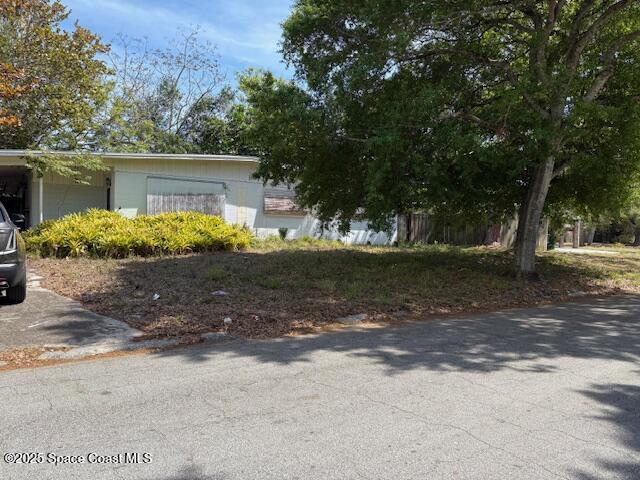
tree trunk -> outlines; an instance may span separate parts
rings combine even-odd
[[[633,246],[640,246],[640,225],[634,225],[634,229],[633,227],[634,233],[634,239]]]
[[[551,156],[537,167],[529,184],[523,201],[519,210],[518,228],[515,245],[515,259],[518,276],[525,279],[537,279],[535,264],[535,256],[542,213],[552,178],[555,160]]]

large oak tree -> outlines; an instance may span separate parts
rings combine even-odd
[[[262,151],[261,177],[267,180],[296,183],[301,200],[316,209],[323,218],[338,218],[344,227],[352,217],[360,213],[378,223],[394,214],[418,208],[451,215],[500,219],[518,212],[519,220],[515,255],[518,272],[525,277],[534,276],[537,232],[546,205],[571,203],[573,207],[598,209],[615,197],[615,191],[638,166],[638,138],[640,130],[640,2],[631,0],[553,0],[537,1],[457,0],[356,2],[348,0],[299,0],[284,25],[283,53],[295,70],[300,83],[279,81],[268,75],[248,75],[242,82],[253,119],[251,134]]]

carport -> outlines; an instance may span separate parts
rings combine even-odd
[[[31,177],[31,172],[24,166],[20,166],[0,165],[0,200],[8,211],[10,215],[21,214],[25,216],[27,228],[30,224],[30,219],[32,208],[32,201],[30,188],[32,184]]]
[[[43,177],[37,177],[27,166],[28,151],[0,150],[0,199],[11,215],[18,213],[25,216],[26,228],[40,224],[43,220],[59,218],[69,213],[80,212],[90,208],[110,209],[110,183],[111,171],[95,172],[87,183],[80,184],[72,178],[63,177],[51,171],[46,172]],[[30,153],[37,156],[37,151]]]

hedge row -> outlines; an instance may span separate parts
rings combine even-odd
[[[139,216],[133,219],[128,219],[117,213],[103,210],[92,209],[84,213],[70,214],[59,220],[47,221],[30,231],[25,235],[28,248],[31,252],[44,257],[71,257],[90,256],[104,258],[121,258],[131,256],[171,255],[224,250],[228,251],[241,250],[249,246],[254,237],[248,229],[227,224],[219,217],[193,212],[169,213],[155,215]]]

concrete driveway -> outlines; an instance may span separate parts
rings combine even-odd
[[[0,352],[15,347],[52,345],[77,346],[134,337],[138,331],[119,321],[92,313],[86,310],[78,303],[40,287],[38,277],[30,273],[27,300],[21,305],[0,305]]]
[[[640,473],[640,297],[624,297],[455,319],[436,320],[390,328],[359,328],[320,335],[259,342],[237,342],[168,351],[159,354],[121,358],[0,374],[0,450],[5,453],[29,452],[44,455],[42,464],[0,464],[0,477],[14,480],[35,478],[62,479],[218,480],[225,479],[513,479],[638,480]],[[50,463],[59,455],[78,455],[86,463],[56,466]]]

